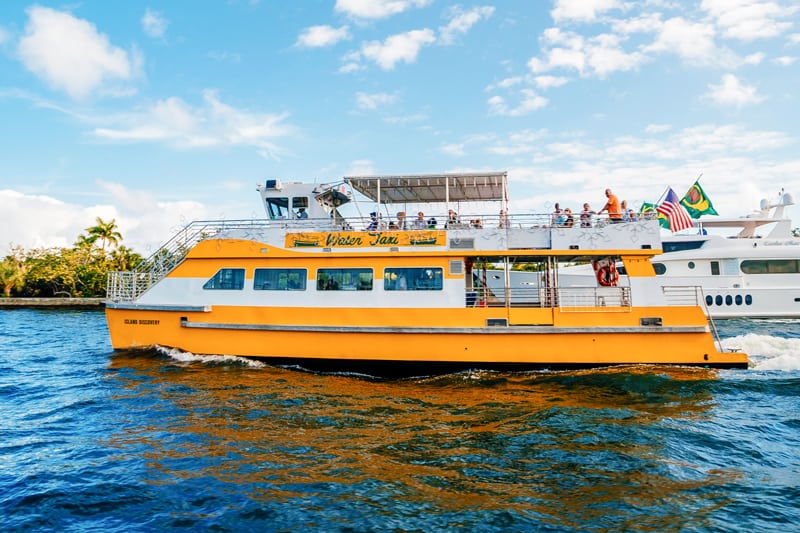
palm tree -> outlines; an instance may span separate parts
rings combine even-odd
[[[100,217],[97,217],[95,226],[87,228],[87,232],[89,236],[87,240],[92,243],[100,240],[102,244],[101,248],[105,253],[106,245],[110,245],[116,247],[122,239],[122,235],[118,230],[118,228],[114,219],[108,222],[103,221]]]

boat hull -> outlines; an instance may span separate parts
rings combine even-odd
[[[618,365],[647,364],[691,365],[720,368],[747,368],[746,354],[718,351],[699,308],[670,308],[666,317],[663,309],[613,310],[563,313],[548,309],[549,323],[544,323],[540,314],[531,313],[532,325],[521,322],[511,325],[493,309],[453,310],[436,310],[449,318],[414,320],[415,324],[428,323],[427,327],[415,327],[380,313],[356,314],[351,310],[329,310],[308,321],[318,310],[219,307],[209,311],[118,308],[108,307],[106,311],[113,347],[117,349],[149,348],[155,345],[176,348],[196,354],[222,354],[259,358],[276,365],[296,364],[310,369],[362,372],[376,374],[435,373],[471,368],[518,370],[536,368],[579,368]],[[390,314],[399,317],[419,315],[421,310],[408,309]],[[661,325],[641,325],[650,323],[657,315]]]

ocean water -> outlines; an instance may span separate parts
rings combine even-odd
[[[232,531],[667,531],[798,531],[800,518],[800,321],[717,321],[725,345],[743,347],[753,357],[754,369],[724,371],[675,368],[623,368],[573,372],[490,373],[472,372],[418,379],[380,381],[345,375],[321,375],[273,367],[233,357],[200,357],[176,351],[112,352],[101,311],[0,310],[0,527],[4,531],[128,531],[201,530]]]

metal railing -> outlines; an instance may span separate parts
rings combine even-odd
[[[518,307],[551,308],[555,307],[565,310],[579,311],[586,308],[605,307],[611,307],[627,309],[631,307],[631,298],[630,287],[583,287],[541,288],[534,287],[530,288],[511,288],[507,290],[508,298],[507,302],[504,294],[497,294],[489,289],[477,288],[466,293],[466,302],[468,307],[474,306],[483,307]]]

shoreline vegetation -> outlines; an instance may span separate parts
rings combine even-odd
[[[95,225],[86,229],[71,247],[55,247],[26,250],[21,246],[12,244],[9,253],[0,262],[0,304],[4,307],[99,307],[106,294],[106,285],[109,272],[132,270],[142,261],[142,256],[130,249],[119,244],[123,239],[114,219],[107,223],[97,216]]]

